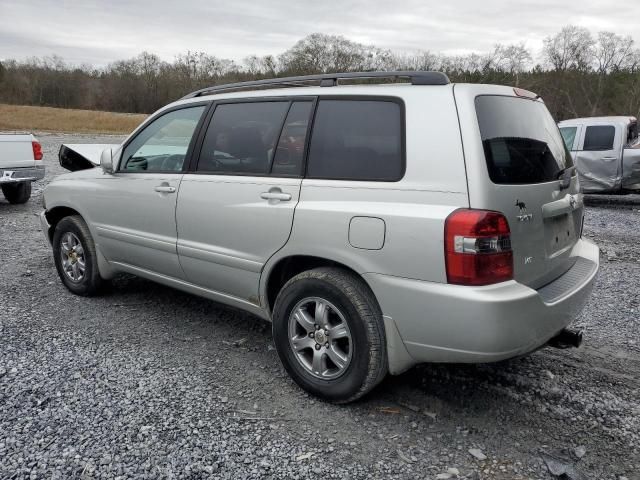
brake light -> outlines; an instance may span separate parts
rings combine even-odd
[[[445,222],[445,258],[448,283],[466,285],[487,285],[513,279],[513,257],[510,238],[510,229],[507,220],[503,214],[492,211],[468,209],[460,209],[450,213]]]
[[[42,148],[40,143],[36,141],[32,141],[32,145],[34,160],[42,160],[43,158]]]
[[[516,96],[533,99],[535,99],[540,98],[538,97],[540,96],[535,93],[521,88],[515,87],[513,90]]]

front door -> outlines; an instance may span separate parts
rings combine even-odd
[[[201,144],[199,157],[195,172],[184,175],[178,197],[177,217],[179,258],[188,280],[201,287],[258,304],[259,279],[262,268],[269,258],[287,243],[292,226],[294,211],[299,198],[306,133],[313,103],[311,99],[297,100],[277,99],[272,101],[252,101],[220,103],[216,107]]]
[[[620,162],[621,142],[620,135],[616,134],[616,127],[612,124],[601,123],[603,124],[585,126],[580,149],[576,155],[575,162],[579,174],[581,189],[585,192],[598,192],[611,191],[619,188],[621,161]]]
[[[171,111],[162,115],[150,123],[125,145],[116,173],[106,176],[98,184],[100,189],[93,194],[99,204],[93,217],[100,248],[109,261],[118,263],[176,278],[185,278],[176,255],[176,200],[183,174],[182,172],[196,126],[206,107],[200,105]]]

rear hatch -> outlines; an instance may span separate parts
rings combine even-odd
[[[35,164],[32,142],[35,138],[29,134],[4,134],[0,133],[0,169],[6,169],[28,167],[33,167]]]
[[[507,87],[456,85],[454,92],[458,106],[465,153],[469,191],[469,203],[472,208],[499,211],[505,215],[510,226],[515,280],[536,289],[554,280],[573,266],[575,259],[571,257],[571,251],[581,235],[583,212],[583,202],[575,172],[566,178],[568,184],[563,187],[559,178],[573,163],[556,123],[541,100],[529,92]]]

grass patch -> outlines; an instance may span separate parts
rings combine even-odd
[[[148,115],[142,114],[131,114],[97,111],[68,109],[0,104],[0,130],[38,131],[45,132],[84,133],[127,134],[134,130]]]

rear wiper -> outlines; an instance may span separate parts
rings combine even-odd
[[[571,183],[571,178],[576,167],[571,165],[570,167],[566,167],[562,169],[557,173],[556,178],[561,180],[560,189],[561,191],[569,187]]]

